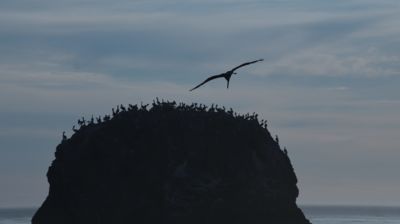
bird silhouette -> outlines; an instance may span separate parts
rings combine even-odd
[[[263,59],[253,61],[244,63],[224,73],[222,73],[218,75],[211,76],[201,83],[195,87],[189,90],[192,91],[198,88],[208,82],[215,79],[220,78],[225,78],[227,82],[227,88],[229,88],[229,83],[230,79],[233,74],[238,74],[234,71],[236,70],[244,66],[245,66],[261,61],[263,61]]]

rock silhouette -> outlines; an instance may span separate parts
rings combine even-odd
[[[54,160],[49,168],[47,175],[50,186],[49,194],[43,204],[32,219],[32,224],[91,224],[110,223],[173,224],[262,224],[270,223],[285,224],[309,224],[295,202],[298,195],[297,180],[289,158],[280,148],[279,144],[272,138],[266,127],[266,121],[260,122],[255,114],[238,115],[232,109],[228,110],[214,106],[208,107],[198,104],[187,105],[182,103],[156,101],[150,109],[147,105],[130,105],[126,108],[121,106],[114,110],[112,115],[87,121],[81,119],[72,137],[63,140],[57,147]]]

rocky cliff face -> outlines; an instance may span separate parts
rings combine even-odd
[[[83,120],[79,121],[80,127],[71,138],[63,140],[57,148],[54,160],[47,173],[50,189],[48,197],[32,219],[32,224],[97,224],[101,223],[196,224],[211,224],[215,223],[244,224],[272,223],[277,224],[305,224],[309,223],[295,203],[298,195],[297,180],[288,156],[280,148],[278,143],[274,141],[263,122],[259,122],[256,115],[236,115],[233,111],[193,104],[194,105],[168,103],[154,103],[150,109],[144,106],[119,107],[111,116],[87,122]]]

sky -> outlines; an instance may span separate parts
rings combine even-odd
[[[109,114],[112,107],[122,104],[150,103],[155,97],[183,102],[215,103],[242,113],[255,112],[268,121],[271,133],[279,136],[282,147],[287,147],[299,181],[300,196],[297,203],[307,205],[400,205],[400,137],[400,90],[400,2],[396,0],[201,0],[138,0],[134,1],[122,0],[111,1],[99,0],[1,0],[0,5],[0,207],[39,207],[48,193],[46,173],[64,131],[70,136],[72,127],[79,118]],[[232,79],[228,90],[224,79],[216,80],[192,92],[187,91],[211,75],[219,74],[241,63],[261,58],[266,61],[242,68]]]

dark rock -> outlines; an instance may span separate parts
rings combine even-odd
[[[295,203],[298,195],[297,180],[288,156],[281,150],[279,145],[271,136],[266,127],[266,123],[260,124],[256,115],[236,115],[233,111],[193,104],[189,105],[166,102],[156,102],[149,110],[146,105],[129,107],[114,111],[114,115],[88,122],[83,119],[78,122],[80,126],[71,138],[63,140],[57,148],[54,160],[47,173],[50,189],[48,197],[32,219],[32,224],[97,224],[104,223],[173,224],[211,224],[215,223],[244,224],[272,223],[277,224],[305,224],[309,223]]]

